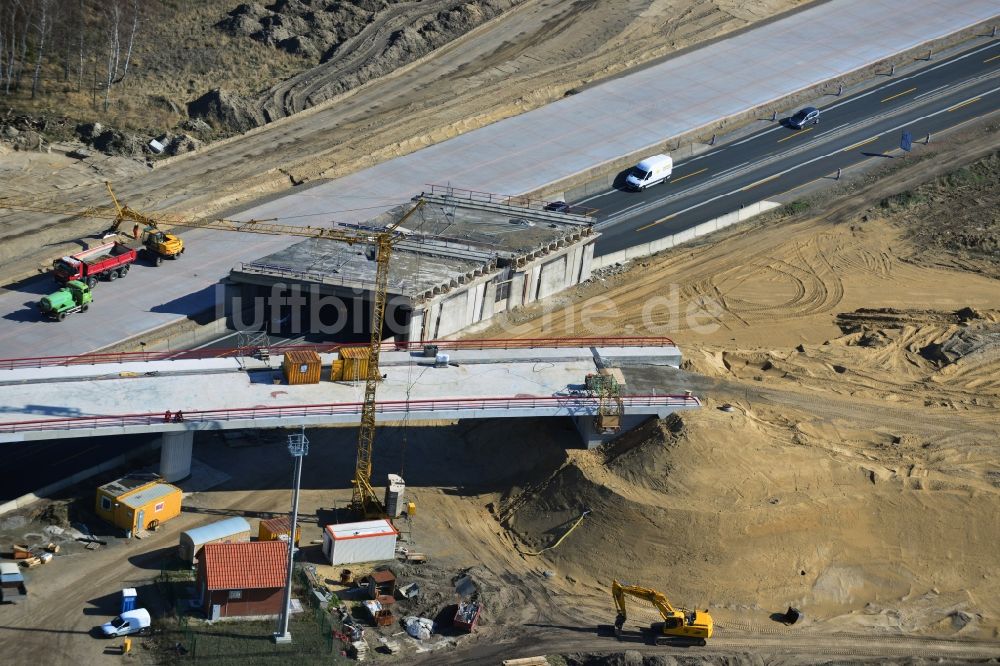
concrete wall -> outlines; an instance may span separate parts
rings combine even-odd
[[[536,298],[541,299],[549,296],[569,286],[569,282],[567,279],[567,270],[568,258],[566,254],[554,260],[544,264],[539,267],[539,271],[538,286],[536,290]]]
[[[661,251],[749,219],[759,214],[780,207],[780,203],[769,201],[763,201],[748,205],[741,209],[724,215],[691,228],[649,243],[645,243],[593,259],[589,267],[593,270],[639,258],[647,257]]]
[[[553,295],[590,277],[595,243],[597,236],[593,235],[573,244],[553,250],[510,270],[509,279],[507,270],[482,276],[414,307],[414,317],[409,330],[409,340],[427,340],[444,338],[489,320],[498,312],[508,310]],[[497,302],[496,297],[499,281],[510,279],[507,298]]]

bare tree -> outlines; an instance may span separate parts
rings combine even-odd
[[[37,94],[43,59],[45,57],[46,39],[51,29],[50,4],[51,0],[37,0],[39,11],[39,19],[37,23],[38,37],[38,42],[35,46],[35,65],[32,79],[31,98],[35,99]]]
[[[131,0],[129,7],[131,16],[131,24],[123,61],[122,53],[123,43],[121,31],[123,21],[130,17],[125,17],[125,6],[123,0],[113,0],[109,5],[106,15],[108,22],[107,28],[109,49],[104,107],[105,111],[110,107],[110,93],[113,86],[123,82],[127,76],[140,20],[140,6],[138,0]]]
[[[121,48],[121,43],[119,31],[122,17],[121,6],[118,1],[112,1],[107,12],[108,25],[107,27],[109,43],[107,70],[104,105],[104,111],[108,110],[110,103],[110,92],[115,80],[119,63]]]
[[[77,17],[79,41],[79,58],[78,81],[78,91],[82,91],[85,61],[85,36],[87,31],[86,16],[84,5],[84,0],[79,0],[77,11],[78,13]]]

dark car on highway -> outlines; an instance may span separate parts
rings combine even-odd
[[[544,210],[549,211],[565,213],[571,213],[572,207],[564,201],[555,201],[547,203],[544,207]]]
[[[807,125],[818,125],[820,117],[820,111],[814,107],[805,107],[789,118],[788,119],[788,126],[796,130],[801,129]]]

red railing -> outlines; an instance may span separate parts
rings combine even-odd
[[[668,337],[601,337],[597,338],[548,338],[503,340],[497,339],[463,340],[441,340],[410,342],[387,342],[382,344],[382,351],[421,351],[425,345],[437,345],[440,351],[471,349],[515,349],[593,347],[654,347],[673,346],[674,342]],[[33,357],[0,359],[0,369],[10,369],[115,363],[238,357],[255,355],[259,347],[236,347],[228,348],[148,352],[99,352],[76,355]],[[266,348],[270,355],[280,355],[290,350],[312,350],[318,353],[331,353],[346,347],[364,347],[366,343],[331,343],[310,345],[271,345]]]
[[[377,403],[376,411],[383,414],[404,413],[416,411],[462,411],[536,408],[597,409],[599,402],[597,397],[528,396],[522,397],[425,399],[404,401],[384,401]],[[361,414],[362,402],[286,406],[237,408],[183,412],[183,424],[225,421]],[[86,416],[0,423],[0,433],[9,433],[161,425],[165,423],[163,413]],[[701,402],[697,397],[686,395],[633,395],[622,397],[623,407],[662,406],[700,406]]]

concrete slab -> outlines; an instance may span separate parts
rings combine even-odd
[[[17,393],[10,392],[0,416],[0,441],[150,432],[178,433],[194,429],[217,429],[259,426],[262,419],[270,426],[297,424],[357,424],[364,395],[363,382],[328,382],[292,386],[282,383],[278,358],[269,365],[248,358],[249,368],[241,371],[238,359],[212,359],[205,361],[163,361],[9,370],[0,372],[0,382],[18,383]],[[405,352],[385,352],[381,369],[385,376],[379,387],[379,421],[544,416],[593,416],[599,404],[595,397],[572,393],[581,389],[586,375],[597,370],[596,358],[630,358],[637,362],[644,357],[653,363],[670,359],[678,352],[674,347],[650,348],[598,348],[487,350],[455,350],[456,361],[445,368],[433,367],[433,360]],[[698,407],[697,398],[679,398],[631,396],[625,400],[628,415],[660,414],[667,410]],[[186,413],[183,423],[165,422],[160,415],[167,411]],[[201,374],[191,369],[203,364],[212,370]],[[324,355],[325,364],[334,356]]]

